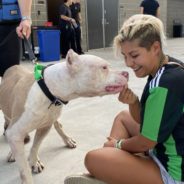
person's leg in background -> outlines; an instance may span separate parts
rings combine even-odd
[[[80,54],[84,54],[82,50],[81,43],[81,28],[79,23],[77,28],[75,28],[75,37],[76,41],[77,53]]]
[[[21,40],[17,35],[16,30],[17,24],[13,25],[0,25],[0,76],[2,77],[5,71],[10,67],[14,65],[18,65],[20,63],[21,47]]]
[[[60,30],[61,30],[60,43],[60,49],[61,57],[64,58],[65,58],[70,47],[69,38],[68,33],[69,35],[68,30],[66,26],[65,27],[61,27]]]
[[[62,58],[64,55],[64,40],[65,42],[64,38],[65,40],[64,36],[64,32],[61,28],[60,30],[61,34],[60,35],[60,53]]]
[[[69,40],[70,38],[70,48],[74,50],[76,53],[77,51],[76,42],[76,38],[75,29],[73,28],[71,28],[70,33]]]

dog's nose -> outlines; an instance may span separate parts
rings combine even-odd
[[[121,72],[121,74],[122,75],[126,78],[129,79],[129,73],[125,71]]]

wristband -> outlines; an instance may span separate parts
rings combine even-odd
[[[117,140],[115,144],[115,148],[122,149],[122,145],[124,141],[124,139],[119,139],[121,140]]]
[[[22,16],[21,20],[23,21],[26,20],[30,20],[31,22],[31,17],[29,16]]]

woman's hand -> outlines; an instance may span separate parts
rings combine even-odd
[[[104,147],[115,147],[115,145],[117,141],[115,138],[111,137],[107,137],[107,139],[108,141],[104,143]]]
[[[22,20],[19,25],[16,29],[17,34],[20,38],[24,38],[22,37],[24,36],[28,39],[31,33],[31,24],[32,24],[31,20]]]
[[[126,104],[129,104],[130,105],[135,103],[135,101],[136,103],[138,99],[137,94],[136,96],[132,90],[127,87],[129,86],[125,86],[123,90],[120,92],[119,97],[120,98],[118,98],[120,102],[122,102]]]
[[[76,23],[75,19],[71,18],[70,21],[72,24],[76,24]]]

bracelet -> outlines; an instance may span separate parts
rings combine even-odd
[[[119,139],[121,140],[117,140],[115,144],[115,148],[122,149],[122,145],[125,139]]]
[[[31,22],[31,17],[29,16],[22,16],[21,20],[23,21],[26,20],[30,20]]]

